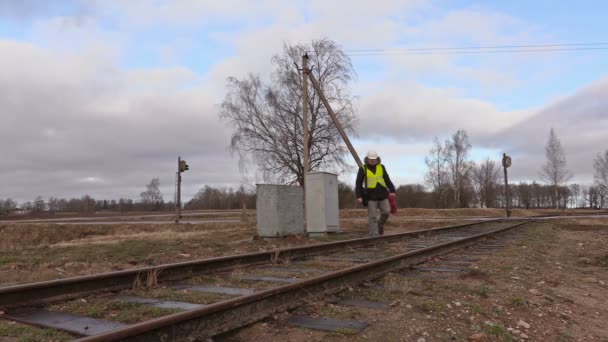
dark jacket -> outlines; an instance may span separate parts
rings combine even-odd
[[[380,201],[388,198],[389,192],[394,193],[395,189],[394,185],[391,180],[385,166],[381,164],[380,158],[378,158],[378,164],[372,166],[368,164],[368,160],[366,157],[364,161],[368,169],[374,173],[375,173],[377,165],[382,165],[384,169],[383,177],[388,189],[379,184],[376,188],[372,189],[367,189],[367,200]],[[365,173],[364,168],[360,167],[357,175],[356,184],[356,197],[358,198],[363,197],[364,190]]]

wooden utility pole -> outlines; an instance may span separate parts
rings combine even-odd
[[[303,176],[304,182],[309,170],[309,152],[309,136],[308,113],[308,79],[307,75],[310,71],[308,68],[308,61],[309,57],[307,53],[302,56],[303,73],[303,77],[302,81],[303,87]]]
[[[504,171],[505,193],[506,209],[506,213],[507,217],[511,217],[511,211],[510,206],[511,202],[510,197],[510,192],[508,182],[507,168],[511,166],[511,157],[507,156],[504,152],[503,154],[502,165],[503,165]]]
[[[357,153],[351,143],[342,126],[338,120],[336,115],[332,109],[321,88],[318,82],[309,69],[304,69],[304,72],[308,75],[315,90],[321,99],[332,119],[332,120],[339,132],[356,162],[358,167],[362,167],[363,165]]]

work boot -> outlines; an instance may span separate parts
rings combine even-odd
[[[389,215],[387,214],[382,214],[379,219],[378,222],[378,231],[379,235],[383,235],[384,231],[384,226],[387,221],[389,217]]]

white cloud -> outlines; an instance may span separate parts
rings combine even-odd
[[[0,107],[4,112],[0,129],[0,143],[2,155],[11,157],[0,160],[0,186],[6,195],[23,199],[38,194],[46,196],[81,196],[85,191],[94,195],[121,196],[137,196],[128,188],[143,185],[153,177],[159,177],[165,191],[172,193],[175,160],[180,153],[191,162],[191,173],[187,176],[193,182],[213,184],[238,184],[240,179],[235,162],[225,149],[229,140],[229,129],[217,120],[216,98],[209,96],[199,83],[200,78],[188,70],[177,68],[137,71],[122,70],[110,61],[73,53],[57,52],[22,43],[0,40]],[[186,196],[197,189],[185,189]]]
[[[381,85],[371,85],[367,91],[362,90],[366,95],[361,98],[359,106],[360,118],[360,130],[361,136],[391,138],[404,143],[415,141],[430,141],[433,136],[444,136],[462,128],[468,131],[472,135],[486,136],[511,126],[530,114],[526,112],[502,112],[490,103],[480,100],[462,97],[457,90],[452,89],[430,88],[418,84],[404,83],[385,83]]]
[[[98,177],[90,176],[88,177],[86,177],[79,179],[79,182],[84,183],[103,183],[104,181],[104,180]]]
[[[569,169],[574,173],[574,181],[588,183],[592,182],[592,167],[593,159],[597,153],[606,149],[606,131],[608,131],[608,101],[605,95],[608,90],[608,78],[604,77],[596,82],[565,98],[558,100],[537,111],[534,115],[525,120],[502,131],[493,138],[502,141],[519,160],[514,160],[514,166],[513,173],[514,177],[524,179],[538,179],[537,175],[542,165],[545,161],[544,148],[547,141],[550,128],[553,127],[565,150]]]

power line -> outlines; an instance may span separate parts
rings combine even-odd
[[[511,53],[551,52],[568,51],[603,50],[608,50],[608,42],[591,42],[589,43],[574,43],[552,44],[503,45],[474,46],[458,47],[429,47],[407,48],[362,49],[345,49],[341,51],[346,55],[355,57],[360,56],[396,56],[419,55],[447,55],[470,54],[488,54]],[[321,51],[306,51],[315,54]]]
[[[488,54],[511,53],[519,53],[542,52],[576,51],[595,50],[608,50],[608,47],[596,47],[594,48],[591,47],[587,48],[566,48],[544,49],[527,49],[493,50],[474,50],[452,51],[426,51],[394,53],[362,53],[347,54],[345,55],[353,57],[362,56],[397,56],[420,55],[447,55],[470,54]]]
[[[531,48],[562,48],[586,46],[608,46],[608,42],[596,42],[592,43],[575,43],[553,44],[539,44],[517,45],[502,45],[480,46],[450,47],[431,47],[409,48],[394,48],[372,49],[345,49],[344,52],[377,52],[400,51],[430,51],[453,50],[469,50],[492,49],[508,49]]]

